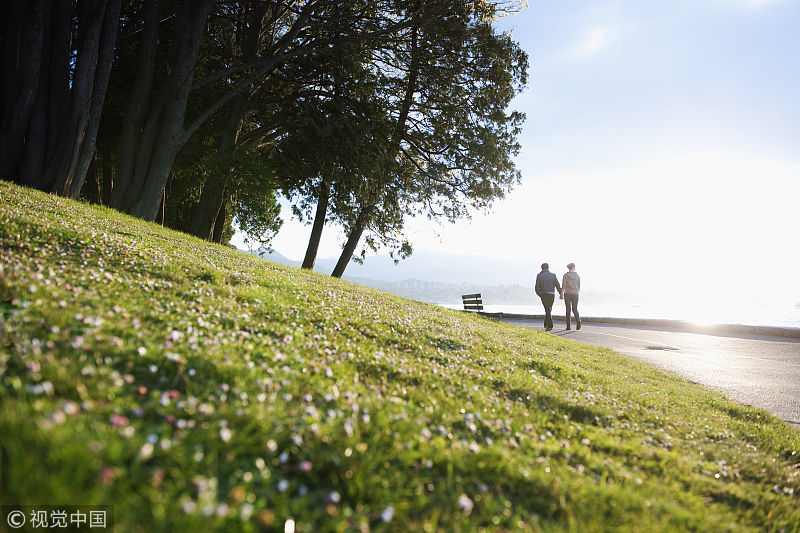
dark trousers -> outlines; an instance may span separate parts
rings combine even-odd
[[[544,325],[545,329],[550,329],[553,327],[552,314],[551,314],[555,296],[554,294],[544,294],[540,296],[545,312]]]
[[[574,314],[575,318],[577,324],[580,324],[580,316],[577,307],[579,298],[579,294],[566,294],[565,292],[564,297],[566,308],[566,327],[569,328],[570,326],[570,310]]]

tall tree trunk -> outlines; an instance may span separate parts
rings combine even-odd
[[[361,237],[367,226],[376,208],[374,205],[370,205],[361,211],[358,216],[356,222],[352,228],[339,259],[331,275],[337,278],[341,278],[345,270],[353,256]]]
[[[67,115],[70,86],[70,66],[72,45],[71,41],[73,24],[72,4],[68,2],[56,2],[45,26],[45,38],[40,69],[40,86],[28,127],[24,153],[19,165],[20,182],[29,186],[49,191],[51,185],[45,173],[49,164],[53,159]]]
[[[331,185],[324,176],[319,187],[316,210],[311,233],[306,253],[302,264],[302,268],[312,270],[316,259],[323,229],[327,215],[327,211],[331,189]]]
[[[109,205],[117,209],[122,209],[132,180],[137,154],[138,137],[144,123],[156,65],[156,52],[160,25],[159,16],[163,0],[153,0],[145,3],[144,22],[138,53],[135,81],[128,98],[128,104],[122,123],[115,177],[115,184],[111,197],[107,198]]]
[[[200,198],[192,217],[190,229],[191,234],[206,240],[213,240],[215,232],[215,223],[217,219],[225,201],[225,192],[232,173],[236,171],[232,165],[226,172],[214,172],[209,175],[202,190]],[[248,95],[244,94],[236,98],[220,140],[218,150],[221,157],[233,155],[238,137],[247,107]]]
[[[26,11],[25,7],[41,6],[42,2],[21,2],[6,2],[3,8],[2,15],[4,15],[4,28],[2,47],[0,51],[0,88],[0,125],[5,127],[8,121],[10,112],[14,110],[13,104],[17,99],[20,80],[18,73],[21,66],[22,53],[31,51],[30,47],[22,47],[23,31]],[[1,129],[0,134],[4,134],[6,129]],[[0,152],[0,157],[5,156],[5,152]]]
[[[78,5],[78,46],[71,86],[67,89],[70,95],[66,113],[59,124],[52,126],[58,128],[60,135],[52,158],[47,161],[42,181],[44,187],[50,192],[64,194],[75,174],[80,150],[89,124],[89,106],[92,94],[99,47],[99,43],[105,3],[97,0],[90,0]],[[60,50],[52,50],[51,60],[58,61],[60,54]]]
[[[70,2],[56,2],[51,25],[51,32],[52,38],[49,50],[49,58],[50,64],[48,69],[49,87],[46,97],[46,105],[42,108],[46,114],[47,134],[42,163],[52,161],[55,156],[62,134],[62,129],[69,111],[71,63],[73,27],[73,7]],[[35,163],[28,157],[26,165],[31,166]],[[45,168],[38,173],[44,175]]]
[[[102,21],[102,30],[99,36],[98,49],[95,58],[96,64],[93,74],[93,83],[88,112],[88,124],[82,141],[77,151],[77,159],[74,164],[74,171],[65,181],[63,189],[57,190],[60,194],[74,198],[78,197],[90,163],[95,155],[96,142],[114,55],[121,8],[121,0],[107,0]]]
[[[147,108],[142,130],[132,140],[133,144],[122,147],[127,157],[133,156],[131,173],[121,166],[117,175],[118,199],[115,203],[128,213],[146,220],[154,220],[173,164],[178,152],[185,144],[188,134],[183,126],[200,46],[207,19],[215,0],[182,0],[179,5],[175,31],[178,41],[174,43],[170,61],[171,71],[155,102]]]
[[[2,109],[0,109],[0,178],[20,181],[19,169],[30,118],[39,89],[42,57],[44,53],[44,37],[50,10],[50,2],[42,0],[32,0],[28,2],[9,2],[3,50]]]

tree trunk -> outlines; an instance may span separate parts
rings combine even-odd
[[[85,188],[89,202],[95,204],[101,204],[102,202],[100,177],[99,174],[96,154],[91,160],[89,167],[86,173]]]
[[[52,37],[48,52],[50,65],[42,68],[48,68],[49,86],[46,95],[46,105],[41,106],[46,115],[47,132],[46,143],[40,165],[44,167],[38,173],[42,178],[46,168],[44,164],[53,160],[62,135],[62,129],[69,111],[71,62],[73,26],[73,7],[70,2],[56,2],[50,29]],[[25,164],[31,166],[36,163],[29,157]]]
[[[28,2],[9,2],[3,53],[2,108],[0,112],[0,178],[20,181],[20,162],[23,152],[31,113],[39,91],[45,32],[50,11],[50,3],[42,0],[32,0]]]
[[[327,213],[331,187],[327,180],[323,177],[319,187],[316,210],[311,233],[306,253],[302,264],[302,268],[312,270],[315,262]]]
[[[236,171],[232,166],[226,172],[214,172],[208,177],[202,190],[200,198],[192,217],[190,232],[197,237],[208,240],[213,240],[215,232],[215,221],[219,218],[219,214],[223,207],[225,200],[225,192],[232,173]],[[218,151],[221,157],[233,155],[238,137],[247,107],[248,96],[244,94],[235,99],[224,131],[218,146]]]
[[[137,153],[138,136],[142,128],[146,117],[147,107],[156,65],[156,52],[160,24],[159,17],[162,0],[153,0],[145,3],[144,24],[138,54],[135,81],[130,93],[126,110],[122,123],[115,178],[115,185],[111,196],[106,200],[113,208],[122,209],[132,180]]]
[[[102,30],[99,35],[98,49],[95,58],[96,64],[93,70],[93,82],[90,103],[88,107],[88,122],[83,139],[77,151],[77,159],[74,164],[74,171],[65,182],[64,187],[59,193],[73,198],[78,197],[82,184],[91,161],[95,155],[96,140],[108,86],[111,69],[113,61],[121,8],[121,0],[108,0],[105,6],[102,22]]]
[[[190,225],[190,233],[199,238],[207,240],[213,240],[215,232],[216,223],[223,208],[226,187],[230,173],[230,172],[213,172],[207,179],[201,193],[199,201],[194,210]]]
[[[24,151],[19,167],[20,183],[43,190],[49,190],[52,183],[48,182],[45,174],[48,165],[53,159],[61,134],[68,109],[72,27],[72,5],[67,2],[57,2],[44,27],[45,33],[42,58],[40,68],[40,83],[34,108],[30,117]]]
[[[46,167],[42,179],[43,186],[50,192],[63,194],[75,173],[80,147],[83,142],[89,122],[89,113],[88,108],[93,89],[94,73],[97,63],[99,40],[104,4],[95,0],[91,0],[78,5],[78,44],[71,86],[64,89],[70,94],[66,113],[58,124],[51,125],[59,130],[60,135],[52,158],[45,162]],[[61,50],[52,50],[51,60],[58,61]]]
[[[131,117],[143,125],[142,131],[136,133],[130,143],[122,147],[120,153],[127,158],[133,157],[130,170],[120,166],[117,175],[117,188],[120,188],[115,203],[125,211],[144,220],[154,220],[173,164],[178,152],[185,144],[187,136],[184,126],[188,101],[202,37],[214,0],[191,1],[183,0],[179,5],[175,31],[178,41],[174,43],[170,61],[171,69],[169,76],[159,94],[158,99],[146,108],[146,117]]]
[[[359,241],[369,222],[375,210],[376,206],[370,205],[360,212],[352,229],[338,261],[331,275],[337,278],[341,278],[345,270],[353,256]]]
[[[212,239],[214,243],[222,244],[222,238],[226,228],[227,209],[229,202],[228,195],[224,194],[222,205],[214,222],[214,229]]]
[[[164,224],[166,204],[166,188],[162,193],[162,197],[159,203],[159,205],[154,221],[155,222],[163,226]]]

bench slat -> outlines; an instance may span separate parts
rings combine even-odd
[[[480,293],[473,293],[475,294],[462,295],[462,301],[464,310],[474,310],[483,311],[483,305],[481,295]]]

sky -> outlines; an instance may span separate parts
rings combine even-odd
[[[585,284],[700,305],[767,302],[788,306],[800,301],[800,89],[800,2],[793,0],[619,0],[597,1],[534,0],[520,13],[498,22],[529,54],[529,83],[511,105],[528,116],[519,139],[522,149],[515,161],[523,176],[520,184],[488,213],[475,213],[471,221],[443,225],[415,219],[407,227],[415,250],[487,256],[530,264],[532,279],[544,261],[560,276],[573,261]],[[275,249],[292,259],[302,258],[311,228],[291,220],[289,211],[284,209],[285,225],[272,244]],[[327,227],[319,257],[338,256],[344,237],[334,228]]]

